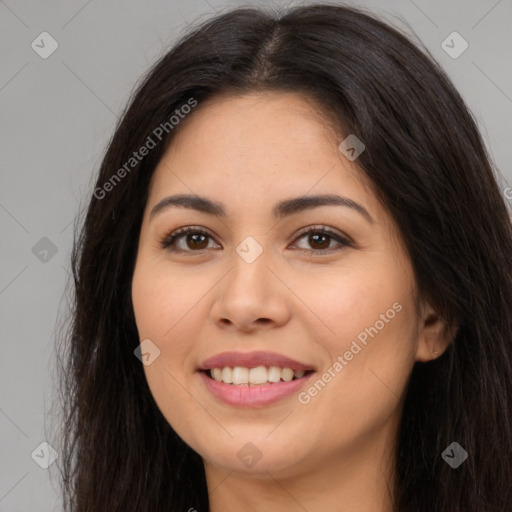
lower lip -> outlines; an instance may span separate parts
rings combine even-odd
[[[295,393],[310,379],[314,372],[308,374],[301,378],[286,382],[271,383],[267,384],[252,386],[227,384],[223,382],[217,381],[208,376],[206,372],[200,371],[200,375],[209,391],[218,399],[230,405],[242,407],[254,407],[270,405]]]

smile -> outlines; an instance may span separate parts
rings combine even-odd
[[[231,406],[240,407],[260,408],[274,404],[298,393],[315,372],[311,371],[298,370],[294,372],[290,368],[269,367],[271,368],[259,367],[250,369],[241,367],[226,368],[202,371],[198,372],[208,392],[216,399]],[[265,378],[265,382],[257,383],[248,382],[251,370],[258,370],[253,375],[255,379],[261,381]],[[232,383],[223,382],[222,376],[226,373],[228,381],[230,370]],[[219,377],[220,370],[220,381],[211,376],[212,371]],[[279,369],[279,380],[274,383],[269,379],[277,378],[278,374]],[[283,372],[286,379],[283,379]]]

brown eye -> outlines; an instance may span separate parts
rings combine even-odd
[[[207,247],[208,243],[207,239],[207,235],[199,234],[189,234],[187,235],[186,236],[186,240],[187,246],[191,249],[203,249]],[[206,239],[206,243],[205,245],[205,241]]]
[[[161,243],[161,247],[170,251],[179,252],[197,252],[208,249],[209,242],[213,239],[210,234],[203,230],[196,227],[189,226],[187,227],[181,228],[165,236]]]
[[[174,231],[166,236],[161,242],[162,248],[170,251],[179,252],[198,252],[206,250],[210,248],[221,248],[217,245],[214,247],[209,246],[210,241],[213,241],[213,237],[207,232],[196,227],[188,226]],[[337,251],[345,247],[353,245],[351,241],[343,236],[339,233],[325,227],[315,227],[301,233],[297,240],[306,239],[307,247],[298,247],[311,253],[320,254]],[[332,246],[333,240],[337,245]]]
[[[301,233],[297,240],[307,239],[306,240],[308,247],[298,247],[311,253],[322,254],[341,250],[345,247],[352,247],[353,243],[347,238],[341,235],[341,234],[326,227],[313,227]],[[332,244],[333,240],[335,242],[334,247]]]
[[[318,249],[326,249],[329,247],[331,238],[329,235],[321,234],[312,234],[314,235],[309,235],[308,240],[308,242],[313,248]]]

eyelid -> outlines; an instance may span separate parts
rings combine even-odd
[[[218,245],[221,245],[215,241],[215,237],[208,229],[201,226],[192,225],[178,228],[168,233],[161,239],[160,244],[162,248],[174,252],[197,253],[201,254],[208,249],[190,250],[185,250],[176,248],[170,249],[169,247],[178,239],[190,233],[198,233],[206,235]],[[324,225],[315,224],[301,228],[298,232],[293,235],[293,242],[311,233],[321,233],[325,234],[336,241],[341,247],[354,247],[355,245],[353,241],[350,237],[339,231]],[[337,252],[341,249],[339,248],[317,249],[319,250],[309,249],[298,249],[313,254],[320,255],[333,252]]]
[[[205,249],[195,251],[189,250],[184,250],[175,248],[173,249],[170,248],[171,244],[175,242],[175,240],[184,236],[190,233],[199,233],[204,234],[213,239],[218,246],[219,244],[215,241],[215,237],[210,230],[201,226],[193,225],[188,226],[184,226],[171,231],[166,234],[160,241],[160,246],[164,249],[175,252],[202,253]]]
[[[316,224],[302,228],[293,236],[293,240],[302,237],[302,236],[311,232],[321,232],[329,235],[334,238],[338,238],[350,244],[354,245],[354,242],[349,236],[338,230],[325,225],[320,225]]]

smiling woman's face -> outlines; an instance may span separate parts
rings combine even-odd
[[[140,340],[148,339],[160,349],[160,356],[144,368],[149,386],[159,409],[181,438],[204,458],[207,469],[214,466],[241,472],[267,472],[283,477],[347,463],[376,466],[396,437],[402,397],[415,360],[430,361],[432,348],[441,353],[445,346],[431,344],[437,323],[418,314],[413,270],[390,216],[363,180],[361,171],[337,149],[341,140],[329,129],[313,104],[292,93],[270,93],[221,98],[199,106],[185,121],[154,173],[143,220],[132,287],[133,304]],[[249,373],[253,382],[291,378],[285,367],[309,369],[301,379],[260,384],[229,384],[213,380],[203,369],[241,366],[233,372],[217,370],[214,376],[246,380],[248,368],[278,366],[269,372],[261,368]],[[326,195],[343,197],[339,204],[286,203],[302,196],[313,198]],[[181,201],[181,205],[161,201],[174,195],[199,195],[204,202]],[[194,232],[181,234],[165,247],[162,243],[173,231],[190,225]],[[229,352],[227,359],[208,359]],[[261,356],[256,351],[274,353]]]

